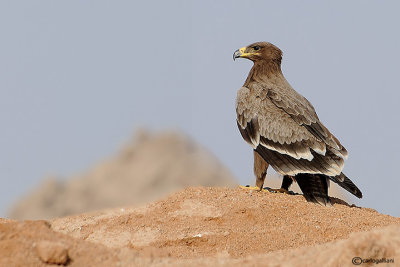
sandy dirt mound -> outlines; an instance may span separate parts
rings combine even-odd
[[[66,235],[54,232],[50,227],[50,223],[43,221],[34,221],[16,222],[0,220],[0,266],[46,266],[48,261],[54,263],[77,266],[105,266],[104,264],[114,265],[118,259],[112,251],[106,247],[96,244],[72,238]],[[61,253],[66,251],[66,257]]]
[[[46,180],[36,189],[18,202],[11,210],[8,217],[18,219],[46,219],[125,205],[141,204],[160,199],[184,187],[200,185],[207,186],[222,186],[237,185],[232,175],[213,154],[186,136],[175,132],[167,132],[152,134],[143,130],[138,132],[132,143],[126,145],[118,154],[96,166],[85,174],[62,181],[55,179]]]
[[[0,220],[0,266],[21,265],[46,266],[47,262],[56,262],[70,266],[169,266],[244,266],[300,266],[352,266],[352,258],[400,260],[400,219],[380,214],[372,209],[349,206],[345,202],[335,199],[333,207],[325,207],[306,202],[301,195],[293,196],[241,189],[194,187],[174,194],[165,199],[138,208],[130,207],[118,208],[44,221],[24,221]]]

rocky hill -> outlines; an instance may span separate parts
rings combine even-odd
[[[16,219],[46,219],[125,205],[137,205],[160,199],[171,193],[188,186],[228,186],[237,184],[233,176],[213,154],[186,135],[174,131],[153,133],[141,129],[136,135],[132,142],[128,143],[115,155],[110,158],[99,163],[83,174],[65,179],[54,178],[45,180],[35,189],[19,200],[10,210],[9,217]]]

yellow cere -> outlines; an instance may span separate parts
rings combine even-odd
[[[240,57],[245,57],[251,55],[258,54],[260,53],[253,53],[255,52],[251,53],[245,53],[245,51],[247,47],[243,47],[239,49],[240,55]]]

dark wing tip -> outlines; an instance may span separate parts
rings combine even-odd
[[[343,188],[352,194],[361,199],[363,197],[362,193],[358,187],[344,174],[342,173],[338,176],[333,177],[329,177],[332,181],[336,183]],[[339,180],[339,178],[337,177],[340,177],[341,179]],[[339,181],[341,180],[343,181]]]

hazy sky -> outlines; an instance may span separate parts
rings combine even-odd
[[[251,149],[242,139],[236,127],[234,106],[237,89],[244,83],[252,62],[244,60],[232,61],[232,54],[238,48],[256,41],[271,41],[284,51],[283,72],[294,88],[312,102],[321,120],[340,140],[350,153],[344,172],[363,190],[364,198],[356,203],[395,216],[400,216],[398,193],[400,182],[397,168],[400,163],[400,120],[398,116],[400,43],[400,5],[398,1],[267,1],[56,1],[21,1],[0,1],[0,180],[0,215],[4,217],[7,206],[50,174],[65,176],[79,173],[112,154],[124,143],[130,139],[135,129],[144,125],[153,129],[179,128],[213,151],[231,170],[242,183],[253,183]]]

